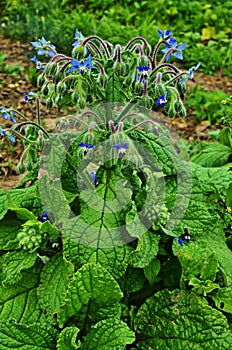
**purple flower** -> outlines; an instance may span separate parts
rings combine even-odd
[[[156,104],[157,107],[163,107],[167,102],[166,95],[167,97],[168,92],[166,92],[165,95],[162,95],[157,99]]]
[[[87,69],[95,68],[95,67],[91,65],[92,61],[92,59],[91,55],[89,55],[87,60],[81,62],[79,61],[74,58],[72,58],[72,67],[68,70],[65,72],[67,73],[71,72],[75,70],[78,70],[79,74],[80,72],[82,76]]]
[[[137,69],[142,73],[146,72],[151,68],[148,66],[138,66]]]

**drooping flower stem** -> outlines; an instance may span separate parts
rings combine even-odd
[[[90,114],[88,115],[92,115],[101,123],[99,124],[103,124],[103,122],[101,118],[100,119],[99,115],[92,111],[86,111],[82,113],[81,116],[84,117],[84,116]]]
[[[184,75],[188,75],[190,73],[185,71],[183,72],[182,72],[178,74],[174,77],[165,83],[165,85],[169,85],[170,83]]]
[[[127,133],[135,129],[136,128],[137,128],[146,123],[150,123],[150,124],[155,125],[158,123],[153,121],[153,120],[148,119],[148,120],[141,121],[141,122],[126,130],[125,133]]]
[[[161,69],[167,67],[171,67],[169,68],[173,69],[174,72],[177,73],[179,72],[179,69],[174,66],[173,64],[168,63],[164,63],[160,65],[153,69],[150,74],[150,77],[154,74]]]
[[[31,143],[35,144],[36,143],[32,141],[27,139],[26,137],[22,135],[14,129],[12,128],[6,128],[5,130],[6,132],[9,131],[13,133],[21,139],[28,143]]]
[[[15,129],[11,129],[13,132],[16,128],[21,127],[27,125],[32,125],[36,127],[42,131],[49,139],[50,137],[50,136],[48,132],[40,125],[36,123],[31,121],[26,121],[28,122],[23,122],[16,125],[15,124]],[[29,142],[31,142],[30,140]]]
[[[13,112],[25,120],[29,122],[31,122],[27,117],[20,112],[12,108],[8,108],[10,109],[7,111],[12,112]]]
[[[146,47],[150,47],[150,46],[147,41],[147,40],[142,37],[136,37],[132,39],[126,44],[125,49],[125,50],[129,49],[129,48],[135,41],[139,41],[139,40],[143,42],[144,43]]]
[[[82,41],[82,45],[84,46],[88,43],[94,39],[101,43],[104,49],[108,59],[109,57],[110,59],[110,55],[107,47],[104,42],[100,37],[96,35],[91,35],[93,36],[90,36],[84,40]]]
[[[159,49],[161,45],[165,43],[165,42],[164,40],[160,40],[157,44],[154,50],[152,57],[152,63],[154,67],[157,67],[157,54]]]

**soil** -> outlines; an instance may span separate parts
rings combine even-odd
[[[29,72],[28,68],[35,65],[29,60],[34,54],[30,45],[4,38],[0,38],[0,52],[7,56],[3,63],[7,65],[13,66],[18,64],[18,67],[23,69],[13,74],[6,73],[6,69],[2,70],[1,59],[0,62],[0,106],[12,107],[23,113],[32,120],[35,115],[35,109],[34,105],[24,101],[24,92],[36,90],[34,86],[29,81]],[[16,147],[4,139],[4,143],[0,140],[0,189],[9,189],[14,188],[25,174],[19,176],[16,171],[16,166],[19,160],[22,150],[22,146],[18,141]],[[217,125],[210,126],[209,121],[204,121],[194,124],[192,112],[190,109],[187,118],[176,118],[172,120],[165,118],[165,124],[170,126],[182,137],[190,141],[195,140],[209,140],[208,131],[215,130],[221,126]],[[219,72],[216,73],[212,76],[204,76],[201,72],[196,72],[195,75],[196,84],[203,87],[207,91],[220,90],[232,96],[232,79],[225,76]],[[53,130],[55,126],[58,117],[62,116],[62,110],[59,114],[55,107],[48,110],[42,103],[41,108],[41,119],[44,119],[46,130]],[[193,87],[195,83],[189,82],[189,88]],[[4,125],[3,121],[1,119],[1,125]],[[12,125],[6,123],[6,127]],[[162,114],[162,119],[165,117]]]

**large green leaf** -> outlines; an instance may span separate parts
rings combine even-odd
[[[59,337],[57,344],[57,350],[72,350],[79,349],[81,345],[80,346],[80,341],[77,345],[76,340],[77,336],[79,332],[79,329],[76,327],[67,327],[63,329],[60,334]]]
[[[200,276],[200,280],[209,280],[214,281],[216,277],[217,268],[218,266],[218,262],[214,253],[207,242],[191,242],[181,250],[181,254],[178,255],[178,258],[181,264],[182,268],[182,280],[187,281],[194,277]]]
[[[125,350],[125,345],[133,343],[135,339],[134,334],[128,327],[125,323],[119,320],[115,319],[110,319],[106,320],[102,320],[95,325],[84,339],[82,346],[82,350]]]
[[[3,285],[12,284],[16,284],[22,277],[22,273],[21,275],[22,270],[24,270],[28,269],[33,266],[37,258],[37,252],[20,251],[18,252],[9,252],[5,254],[1,257],[2,268],[2,272],[4,277],[3,282],[2,280]]]
[[[228,287],[230,288],[221,288],[219,289],[215,292],[210,295],[213,299],[217,308],[225,312],[232,314],[232,302],[231,304],[232,296],[232,287]]]
[[[24,221],[17,218],[16,214],[13,212],[9,211],[0,222],[0,249],[5,250],[18,249],[19,247],[19,242],[17,238],[17,235]]]
[[[70,317],[76,316],[76,323],[80,329],[82,329],[87,326],[100,320],[111,316],[114,317],[120,317],[120,307],[119,302],[122,297],[122,293],[117,283],[109,273],[99,264],[86,264],[77,271],[69,286],[64,304],[63,304],[58,313],[58,321],[61,327]]]
[[[202,146],[201,152],[196,155],[192,156],[192,161],[204,167],[218,167],[226,164],[230,155],[231,155],[231,148],[222,144],[218,142],[211,142],[209,143],[203,143]]]
[[[0,346],[1,350],[17,349],[22,350],[56,350],[56,341],[58,334],[58,332],[48,324],[43,324],[37,323],[29,326],[18,324],[11,322],[4,321],[0,323]]]
[[[155,234],[148,231],[142,236],[142,237],[138,239],[137,246],[135,250],[131,252],[130,257],[130,264],[135,267],[139,268],[143,268],[148,266],[152,260],[156,257],[157,253],[158,253],[160,236]]]
[[[216,191],[221,192],[225,190],[229,187],[232,182],[232,173],[229,168],[228,166],[211,168],[203,167],[193,163],[192,168],[193,166],[193,172],[197,182],[198,186],[206,193],[214,192]]]
[[[122,175],[118,166],[113,166],[107,170],[106,168],[102,169],[101,182],[97,188],[82,190],[80,202],[81,212],[78,216],[65,221],[63,231],[63,235],[70,238],[75,242],[90,247],[97,249],[102,248],[110,248],[114,246],[123,245],[130,239],[125,227],[125,213],[129,210],[131,201],[132,191],[127,187],[128,183]]]
[[[27,324],[36,322],[41,319],[44,320],[42,312],[38,304],[37,292],[37,288],[39,284],[40,280],[40,274],[42,266],[42,262],[38,262],[37,264],[30,269],[22,273],[22,277],[19,282],[15,285],[7,285],[7,287],[1,286],[0,289],[0,323],[4,320],[14,319],[18,322]]]
[[[124,275],[129,262],[129,256],[132,249],[129,245],[125,245],[117,247],[107,248],[93,248],[78,244],[73,241],[69,239],[64,237],[63,240],[63,251],[66,258],[74,264],[76,268],[80,268],[83,264],[88,263],[98,263],[102,265],[114,278],[118,278]]]
[[[174,291],[163,290],[157,293],[152,297],[146,300],[146,302],[141,306],[135,319],[135,323],[136,337],[139,349],[175,350],[181,350],[185,349],[192,350],[205,350],[230,349],[232,346],[232,334],[228,326],[226,317],[220,312],[209,306],[204,298],[199,297],[189,291],[174,290]]]
[[[57,254],[52,257],[47,263],[44,268],[41,274],[41,283],[38,289],[39,302],[40,306],[46,313],[47,320],[51,322],[54,321],[53,314],[55,312],[58,310],[64,301],[65,295],[68,288],[68,284],[71,277],[74,272],[74,268],[72,264],[65,259],[61,254]]]
[[[0,219],[3,217],[6,212],[6,204],[10,202],[16,205],[16,206],[26,208],[30,210],[31,210],[32,207],[34,209],[32,210],[39,209],[41,205],[38,193],[38,190],[36,185],[35,185],[22,189],[16,189],[5,191],[1,191],[0,194]]]

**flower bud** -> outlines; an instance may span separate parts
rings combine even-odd
[[[26,169],[23,163],[19,162],[21,163],[18,163],[17,168],[17,173],[22,174],[24,173]]]
[[[40,74],[37,79],[37,86],[40,87],[44,84],[45,81],[44,74]]]
[[[56,92],[57,90],[58,94],[62,94],[61,95],[65,93],[67,91],[67,87],[65,82],[60,81],[56,86]]]
[[[46,108],[48,108],[48,109],[52,107],[53,105],[53,101],[49,96],[46,100]]]
[[[123,76],[126,70],[126,67],[124,63],[122,62],[117,62],[119,61],[115,62],[114,66],[114,70],[117,76]]]
[[[175,102],[174,107],[177,113],[180,117],[186,117],[186,110],[184,105],[182,101],[180,100],[176,101]]]
[[[83,96],[81,97],[80,97],[78,101],[78,106],[79,104],[80,109],[85,109],[86,105],[86,100]]]
[[[78,45],[74,47],[72,51],[72,57],[76,59],[79,59],[81,56],[81,58],[84,57],[85,51],[85,49],[83,45]]]
[[[41,93],[45,96],[47,96],[49,94],[49,90],[50,90],[47,83],[46,83],[42,86],[41,91]]]

